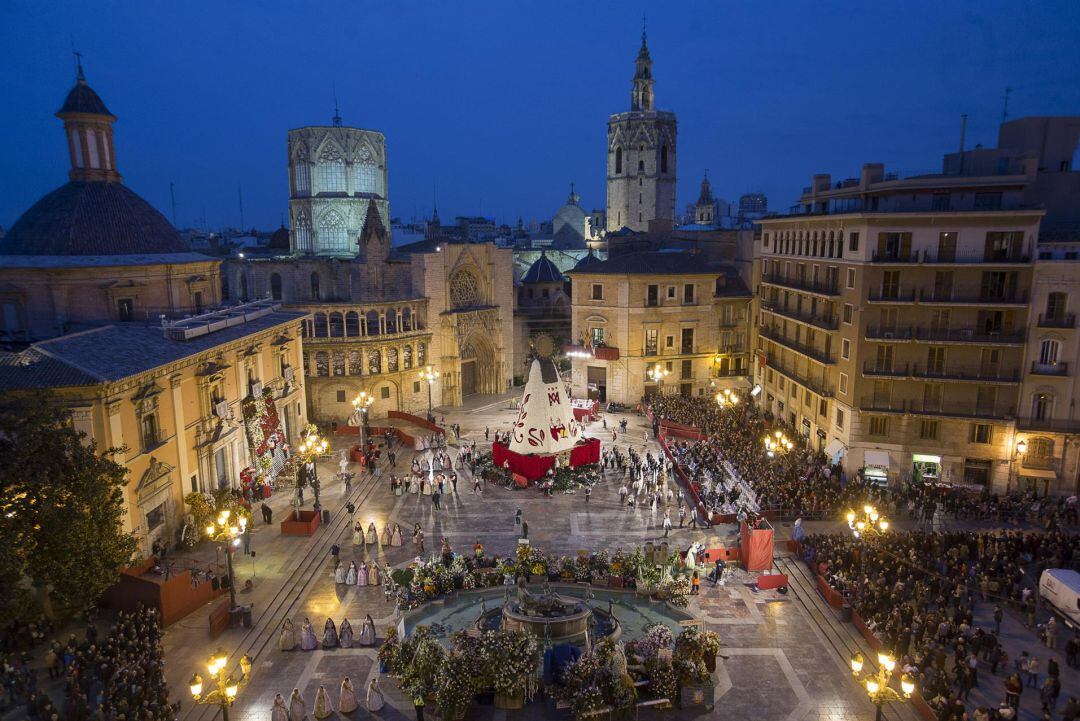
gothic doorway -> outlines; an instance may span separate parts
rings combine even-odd
[[[460,349],[461,366],[460,375],[460,386],[462,398],[477,394],[498,392],[494,360],[494,352],[489,343],[482,336],[472,335]]]
[[[463,361],[461,368],[461,384],[463,397],[474,395],[478,392],[478,380],[477,361],[474,359],[467,361]]]

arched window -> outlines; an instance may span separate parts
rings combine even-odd
[[[426,354],[426,347],[425,343],[419,342],[417,346],[416,361],[417,366],[423,366],[425,362]]]
[[[387,371],[392,373],[398,371],[398,352],[396,348],[391,348],[387,350]]]
[[[342,352],[335,352],[332,357],[333,361],[333,376],[341,376],[345,375],[345,354]]]
[[[359,316],[356,311],[350,311],[345,314],[345,335],[349,337],[356,337],[360,335],[360,327]]]
[[[271,297],[275,300],[282,300],[282,280],[279,273],[273,272],[270,277]]]
[[[316,301],[321,300],[320,285],[320,278],[317,272],[313,272],[310,277],[310,291],[311,299]]]
[[[97,141],[97,133],[92,127],[87,130],[87,147],[89,159],[89,166],[95,169],[100,167],[99,155]]]
[[[379,319],[379,312],[372,310],[366,314],[367,330],[366,335],[372,336],[381,334],[381,331]]]
[[[407,307],[402,310],[402,326],[401,330],[404,332],[414,330],[413,326],[411,309]]]
[[[403,369],[411,369],[413,357],[412,356],[412,345],[405,345],[402,351]]]
[[[638,172],[641,173],[645,172],[645,163],[644,159],[639,159],[638,164]]]
[[[615,153],[615,173],[620,175],[623,171],[623,155],[621,147],[617,147]]]
[[[668,171],[668,149],[666,145],[663,145],[661,149],[661,156],[660,161],[661,167],[661,172],[666,174]]]
[[[376,166],[372,160],[358,162],[354,164],[354,193],[378,193],[378,187],[377,178],[379,174]]]
[[[327,352],[323,351],[320,351],[315,354],[316,370],[316,375],[322,377],[329,377],[329,356]]]
[[[344,337],[344,320],[342,314],[337,312],[329,314],[330,337]]]
[[[327,337],[328,332],[327,317],[325,313],[319,312],[313,315],[312,325],[313,327],[313,337]]]
[[[1039,364],[1043,366],[1056,366],[1058,362],[1060,347],[1060,342],[1052,339],[1043,340],[1040,345]]]
[[[343,217],[335,210],[331,209],[325,213],[320,221],[318,232],[318,243],[320,251],[339,251],[348,249],[348,233]]]
[[[313,249],[312,242],[312,233],[310,220],[305,210],[301,210],[295,217],[293,228],[295,248],[298,252],[311,253]]]
[[[381,356],[379,351],[377,349],[369,351],[368,358],[368,362],[369,372],[372,374],[378,374],[382,372]]]
[[[331,192],[346,192],[346,168],[344,159],[335,147],[326,147],[318,158],[315,171],[316,193]]]
[[[81,140],[76,130],[73,128],[70,133],[70,139],[73,150],[74,163],[76,168],[82,168],[84,164]]]
[[[1042,421],[1051,419],[1053,412],[1053,396],[1048,393],[1036,393],[1032,399],[1032,410],[1031,415],[1033,420]]]
[[[354,350],[349,352],[348,357],[348,369],[349,375],[358,376],[362,374],[362,357],[360,351]]]
[[[306,156],[298,156],[294,163],[293,170],[295,191],[296,195],[304,196],[310,195],[311,189],[311,176],[310,165],[307,160]]]

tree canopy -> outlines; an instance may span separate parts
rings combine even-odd
[[[7,618],[24,618],[37,612],[35,598],[62,613],[76,612],[95,602],[104,590],[117,581],[119,569],[130,561],[138,546],[134,537],[123,531],[123,509],[127,470],[113,458],[121,449],[100,449],[72,426],[71,415],[53,395],[44,394],[0,400],[0,583],[6,592],[0,595],[0,614]]]

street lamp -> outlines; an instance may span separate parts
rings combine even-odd
[[[374,396],[364,391],[360,391],[352,402],[355,410],[360,412],[361,419],[360,436],[360,440],[361,450],[366,452],[365,437],[367,422],[367,416],[368,410],[375,401]]]
[[[738,405],[739,401],[738,394],[729,388],[726,388],[716,394],[715,399],[717,403],[720,407],[726,407]]]
[[[227,509],[223,509],[215,521],[208,524],[205,529],[208,538],[215,542],[224,543],[227,566],[227,571],[230,596],[230,610],[236,609],[235,579],[233,569],[233,550],[241,544],[240,536],[246,531],[247,519],[241,516],[237,518],[235,523],[230,522],[231,512]]]
[[[865,664],[865,660],[861,653],[857,652],[851,659],[850,663],[852,670],[853,676],[860,685],[864,686],[868,695],[876,708],[876,721],[882,721],[882,705],[887,702],[899,702],[903,703],[910,699],[916,688],[915,681],[909,674],[903,673],[900,677],[900,692],[891,687],[890,682],[896,667],[896,662],[891,654],[884,652],[878,652],[878,668],[877,672],[868,671],[865,675],[859,676]]]
[[[1028,447],[1027,440],[1021,439],[1015,444],[1015,452],[1010,462],[1010,474],[1009,483],[1007,484],[1006,493],[1009,493],[1013,472],[1013,468],[1016,464],[1015,461],[1022,458],[1026,453]],[[1019,487],[1019,479],[1017,484]]]
[[[432,411],[432,387],[434,383],[440,376],[439,372],[430,365],[429,365],[420,371],[420,376],[421,380],[426,381],[428,385],[428,398],[429,402],[428,407],[428,414],[431,415]]]
[[[204,679],[197,673],[193,674],[188,686],[196,704],[217,705],[221,709],[223,721],[229,721],[228,709],[234,702],[239,690],[249,681],[252,662],[251,657],[245,654],[240,660],[241,677],[238,681],[232,674],[226,674],[225,667],[229,657],[220,648],[207,660],[207,668],[209,672],[210,688],[204,693]]]
[[[327,440],[319,436],[315,431],[306,435],[298,447],[298,452],[304,460],[306,465],[311,465],[311,483],[314,496],[314,505],[317,511],[320,507],[320,484],[317,471],[317,458],[327,452],[329,445]]]
[[[847,523],[856,538],[866,534],[880,534],[888,531],[890,524],[888,520],[882,516],[874,506],[868,504],[863,507],[861,514],[857,514],[854,510],[848,510],[846,514]]]
[[[788,439],[782,431],[776,430],[772,436],[766,436],[763,440],[766,450],[767,456],[772,459],[776,454],[791,450],[794,446],[793,442]]]
[[[647,370],[647,377],[658,384],[658,395],[662,395],[663,382],[666,377],[670,375],[670,371],[662,364],[658,362],[653,366]]]

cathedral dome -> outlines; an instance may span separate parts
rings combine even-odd
[[[46,255],[65,256],[147,254],[189,252],[188,246],[166,218],[138,195],[118,182],[94,182],[72,181],[44,196],[20,217],[0,243],[0,255]]]
[[[574,269],[578,271],[582,270],[586,270],[590,267],[603,262],[597,257],[591,249],[590,249],[587,255],[583,257],[575,264]]]
[[[69,92],[58,114],[79,113],[106,116],[113,116],[100,97],[86,82],[80,67],[76,84]]]
[[[564,282],[565,278],[554,263],[547,257],[545,252],[542,251],[540,256],[530,267],[522,278],[522,283],[537,283]]]

